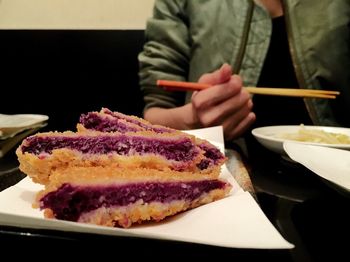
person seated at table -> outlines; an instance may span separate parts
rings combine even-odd
[[[145,103],[144,118],[155,124],[160,124],[179,129],[189,129],[219,125],[223,126],[226,141],[240,137],[252,127],[283,124],[306,124],[340,126],[350,126],[350,119],[345,112],[350,112],[350,3],[346,0],[289,1],[271,0],[249,1],[245,0],[229,1],[208,0],[204,1],[172,0],[155,0],[153,17],[148,20],[146,30],[146,42],[143,50],[139,55],[140,70],[139,75]],[[319,99],[250,95],[242,86],[256,86],[338,90],[342,94],[336,99]],[[197,82],[211,84],[210,88],[192,93],[166,91],[156,86],[157,79]]]

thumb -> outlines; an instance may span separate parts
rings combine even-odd
[[[201,76],[199,80],[197,81],[200,83],[204,83],[214,85],[221,84],[226,82],[230,80],[232,73],[232,69],[230,65],[226,63],[224,63],[221,67],[221,68],[211,73],[207,73]]]

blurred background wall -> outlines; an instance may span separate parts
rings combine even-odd
[[[141,116],[143,107],[142,95],[138,85],[138,64],[137,55],[142,49],[144,41],[144,29],[147,18],[151,16],[153,0],[0,0],[0,86],[1,94],[0,113],[10,114],[19,113],[30,113],[47,114],[50,118],[47,129],[63,131],[68,129],[74,130],[80,114],[89,111],[98,111],[101,107],[105,107],[128,114]]]
[[[154,0],[0,0],[0,28],[5,29],[85,29],[143,29],[147,18],[151,15]]]

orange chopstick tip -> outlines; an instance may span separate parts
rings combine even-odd
[[[166,88],[166,90],[188,91],[193,91],[205,89],[211,86],[212,85],[207,84],[191,82],[187,82],[170,80],[157,80],[157,86],[161,86],[161,87]]]

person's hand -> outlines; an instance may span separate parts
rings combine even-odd
[[[252,111],[253,104],[249,93],[243,89],[241,77],[237,75],[232,75],[231,65],[225,64],[215,72],[202,75],[198,82],[203,83],[211,84],[212,87],[194,93],[191,100],[192,110],[192,117],[191,115],[192,126],[203,127],[222,125],[224,129],[225,139],[233,139],[238,137],[243,134],[255,120],[255,115]]]

